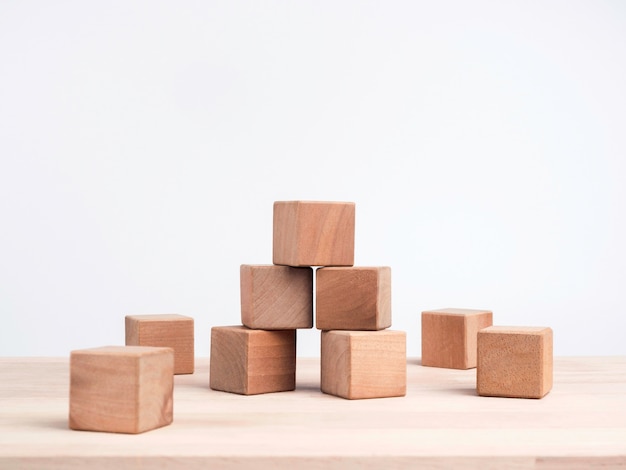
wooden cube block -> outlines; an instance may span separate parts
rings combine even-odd
[[[492,311],[484,310],[448,308],[422,312],[421,322],[422,326],[422,365],[435,367],[459,369],[468,369],[476,367],[477,335],[478,331],[493,324]]]
[[[272,330],[306,328],[313,328],[313,269],[309,267],[298,268],[286,266],[266,265],[241,265],[240,272],[241,315],[243,325],[250,328]]]
[[[278,265],[301,266],[351,266],[354,262],[354,246],[355,204],[350,202],[283,201],[278,201],[274,203],[273,222],[273,263]]]
[[[173,419],[173,389],[174,351],[170,348],[130,346],[109,346],[90,349],[72,351],[70,357],[70,398],[69,425],[70,429],[136,434],[170,424]]]
[[[322,331],[321,336],[321,392],[349,399],[378,398],[404,396],[406,392],[406,333],[401,331],[383,330],[385,331]]]
[[[164,347],[169,347],[174,350],[175,358],[174,374],[192,374],[194,370],[194,318],[176,314],[154,314],[152,315],[128,315],[125,319],[126,345]]]
[[[211,332],[210,379],[210,388],[217,390],[247,395],[295,390],[296,353],[296,330],[282,330],[274,331],[249,329],[243,326],[225,326],[223,327],[213,327]]]
[[[381,330],[391,326],[391,269],[387,267],[326,267],[316,270],[316,328],[323,330]]]
[[[493,326],[481,330],[478,335],[477,391],[479,395],[521,398],[542,398],[551,390],[553,381],[553,331],[547,327],[513,327]]]

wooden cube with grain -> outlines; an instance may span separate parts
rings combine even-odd
[[[479,395],[518,398],[542,398],[551,390],[553,382],[553,333],[550,327],[520,327],[492,326],[479,331],[478,339],[477,391]]]
[[[192,374],[194,370],[194,318],[177,314],[153,314],[149,315],[129,315],[125,317],[125,345],[168,347],[174,349],[175,359],[174,374]]]
[[[170,348],[131,346],[108,346],[97,348],[72,351],[70,357],[70,387],[69,428],[76,430],[81,430],[137,434],[173,423],[174,351]]]
[[[493,316],[491,311],[485,310],[454,308],[446,308],[422,312],[421,323],[422,366],[426,366],[457,369],[468,369],[476,367],[477,335],[478,331],[493,324]]]
[[[211,328],[210,379],[210,389],[246,395],[274,392],[290,391],[295,389],[296,354],[296,330],[260,330],[250,329],[244,326],[220,326]]]

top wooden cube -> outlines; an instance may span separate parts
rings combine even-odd
[[[350,202],[281,201],[276,201],[274,205],[273,220],[273,263],[278,265],[299,266],[352,266],[354,262],[355,204]]]

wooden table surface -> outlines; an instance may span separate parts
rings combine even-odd
[[[349,401],[319,392],[319,359],[298,359],[297,391],[251,396],[241,396],[208,389],[208,359],[198,359],[195,375],[175,376],[174,424],[136,436],[68,430],[68,359],[0,358],[0,469],[88,468],[93,469],[204,468],[278,468],[287,465],[308,469],[361,468],[583,468],[626,468],[626,357],[581,358],[555,358],[554,389],[541,400],[478,397],[475,391],[475,370],[462,371],[422,367],[417,359],[407,360],[407,397]]]

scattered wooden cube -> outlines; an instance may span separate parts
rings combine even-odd
[[[307,328],[313,328],[313,269],[309,267],[295,267],[271,265],[241,265],[240,272],[241,315],[243,325],[249,328],[271,330]]]
[[[221,326],[211,328],[210,383],[211,389],[247,395],[285,391],[295,390],[296,350],[296,330],[282,330],[274,331],[249,329],[243,326]]]
[[[551,390],[553,381],[553,333],[550,327],[514,327],[492,326],[479,331],[478,339],[477,391],[479,395],[520,398],[542,398]]]
[[[321,336],[321,390],[325,393],[349,399],[378,398],[404,396],[406,392],[406,333],[401,331],[384,330],[382,331],[322,331]]]
[[[422,343],[422,365],[426,366],[457,369],[468,369],[476,367],[477,334],[480,329],[493,325],[492,312],[487,310],[462,309],[454,308],[447,308],[422,312],[421,322]]]
[[[70,357],[70,398],[69,425],[70,429],[124,433],[140,433],[170,424],[173,419],[173,391],[174,351],[170,348],[127,346],[111,346],[98,348],[72,351]]]
[[[391,326],[391,269],[387,267],[324,267],[316,270],[316,328],[323,330],[381,330]]]
[[[273,263],[278,265],[301,266],[352,266],[354,261],[355,204],[350,202],[283,201],[274,202],[273,220]]]
[[[164,347],[170,347],[174,350],[175,358],[174,374],[192,374],[194,370],[194,318],[176,314],[154,314],[152,315],[129,315],[125,317],[126,345]]]

